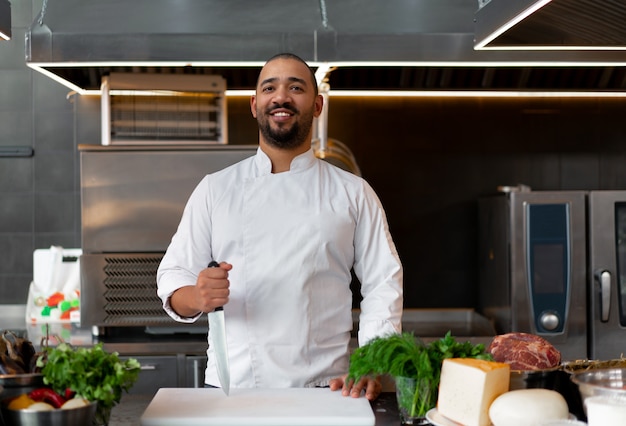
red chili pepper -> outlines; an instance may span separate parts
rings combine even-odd
[[[67,400],[74,398],[75,394],[75,393],[72,389],[68,388],[65,390],[64,397]]]
[[[50,404],[55,408],[59,408],[67,401],[64,397],[58,394],[50,388],[43,387],[34,390],[29,393],[29,397],[35,401],[40,402],[46,402]]]

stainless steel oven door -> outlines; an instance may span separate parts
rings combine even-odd
[[[583,359],[587,353],[586,291],[585,207],[586,195],[584,191],[538,191],[511,193],[511,282],[512,330],[537,334],[545,338],[560,350],[563,359]]]
[[[590,191],[589,196],[589,244],[590,256],[589,279],[590,286],[589,291],[589,355],[591,359],[610,359],[619,358],[626,353],[626,191]]]

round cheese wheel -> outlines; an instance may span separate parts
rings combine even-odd
[[[494,426],[526,426],[549,420],[554,420],[567,419],[569,415],[569,411],[567,403],[563,396],[557,392],[552,390],[537,388],[539,389],[520,389],[507,392],[497,397],[490,406],[489,411],[490,419]]]

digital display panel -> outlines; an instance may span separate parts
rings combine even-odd
[[[565,263],[565,250],[563,244],[535,244],[533,248],[534,249],[533,258],[534,262],[533,269],[534,274],[533,278],[534,290],[535,294],[548,294],[563,293],[565,290],[565,279],[563,266]]]

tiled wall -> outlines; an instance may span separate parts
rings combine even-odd
[[[378,193],[387,211],[391,230],[405,267],[406,307],[473,307],[476,301],[477,197],[495,192],[497,185],[526,184],[537,190],[579,189],[626,189],[626,128],[623,124],[626,99],[449,99],[341,99],[330,97],[329,136],[347,144],[354,153],[364,176]],[[32,277],[33,249],[59,245],[69,247],[80,247],[79,173],[77,144],[99,143],[99,98],[68,96],[68,89],[28,69],[24,62],[24,34],[39,6],[28,0],[12,0],[14,40],[0,43],[0,146],[27,146],[35,148],[31,158],[0,158],[0,304],[25,303],[28,285]],[[257,142],[256,125],[250,115],[248,99],[236,98],[228,101],[230,143],[248,144]]]
[[[30,147],[34,148],[34,156],[25,158],[9,157],[0,157],[0,303],[25,303],[26,292],[32,276],[32,256],[34,248],[47,247],[53,244],[74,247],[80,244],[79,234],[80,230],[77,157],[75,148],[73,104],[65,97],[69,90],[29,69],[25,64],[24,36],[33,19],[33,10],[38,11],[41,7],[41,1],[13,0],[11,4],[12,14],[12,40],[0,42],[0,145]]]

